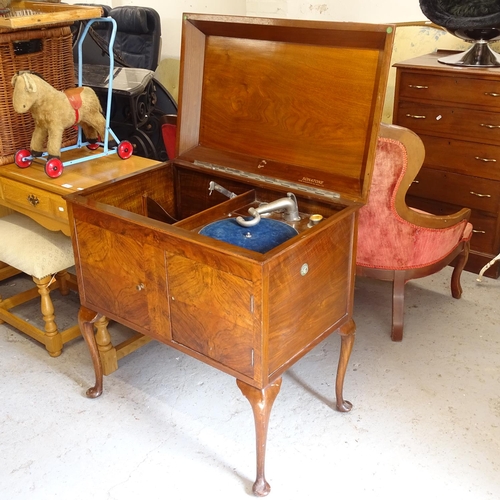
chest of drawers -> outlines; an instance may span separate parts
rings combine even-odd
[[[393,122],[411,129],[421,137],[426,149],[425,162],[417,178],[409,190],[407,202],[410,206],[438,214],[452,213],[464,207],[472,209],[471,221],[474,227],[474,234],[471,243],[471,252],[466,270],[478,273],[482,267],[500,252],[500,68],[473,68],[448,66],[437,62],[442,55],[442,51],[396,64],[396,83]],[[500,273],[500,266],[496,264],[487,271],[486,276],[497,278]]]

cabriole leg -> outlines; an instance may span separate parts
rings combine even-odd
[[[352,404],[348,401],[344,400],[343,395],[343,388],[345,376],[355,339],[355,329],[356,329],[354,321],[352,319],[340,328],[341,342],[341,346],[336,381],[336,407],[338,411],[345,412],[349,412],[352,408]]]
[[[461,279],[461,275],[464,268],[467,262],[470,250],[470,241],[466,241],[463,249],[456,259],[451,279],[451,288],[452,296],[457,299],[461,298],[462,292]]]
[[[88,389],[86,393],[89,398],[95,398],[101,395],[103,390],[103,370],[94,333],[94,323],[103,316],[82,306],[81,306],[78,317],[78,321],[80,329],[89,349],[95,372],[96,382],[94,386]]]
[[[256,434],[257,468],[257,473],[256,480],[252,488],[253,492],[256,496],[265,496],[269,494],[271,488],[265,479],[265,458],[267,435],[269,420],[272,407],[281,387],[282,379],[280,378],[261,390],[260,390],[237,379],[237,384],[243,394],[250,402],[254,415]]]

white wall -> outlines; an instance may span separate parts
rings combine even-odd
[[[377,1],[357,0],[321,0],[317,1],[309,0],[247,0],[247,15],[266,15],[272,17],[283,17],[295,19],[303,19],[333,21],[367,22],[374,23],[416,21],[425,19],[420,9],[418,0],[381,0]]]

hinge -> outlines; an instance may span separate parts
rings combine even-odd
[[[251,352],[251,365],[253,368],[254,364],[254,349],[252,349]]]
[[[194,161],[194,165],[213,171],[223,172],[234,177],[238,177],[242,179],[263,182],[285,188],[289,190],[319,195],[333,200],[337,200],[341,198],[340,194],[335,192],[326,190],[289,181],[286,181],[264,175],[251,173],[240,170],[199,161]]]
[[[250,297],[250,311],[253,315],[254,311],[254,306],[255,304],[254,297],[252,294]]]

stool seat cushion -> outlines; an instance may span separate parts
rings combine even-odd
[[[14,213],[0,218],[0,261],[5,263],[29,275],[39,279],[74,266],[74,257],[71,239],[59,231],[50,231],[28,217],[18,213]]]

